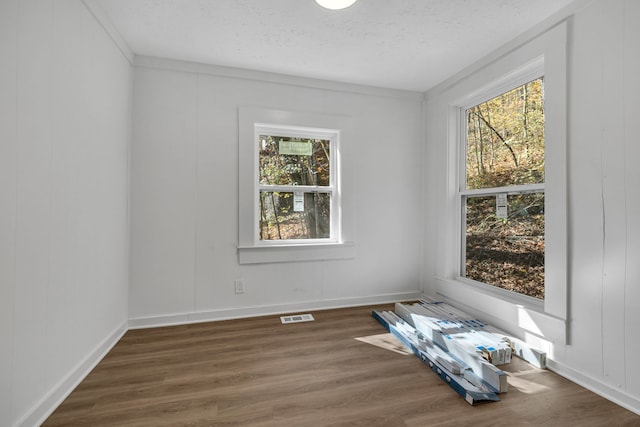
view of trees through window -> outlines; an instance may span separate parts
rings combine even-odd
[[[314,139],[267,135],[260,135],[258,139],[259,149],[259,167],[260,209],[259,230],[260,240],[281,240],[329,238],[331,234],[331,164],[330,159],[331,141],[327,139]]]
[[[464,276],[471,279],[540,299],[544,298],[544,118],[544,80],[540,78],[466,110],[466,187],[463,198],[464,217],[466,221]]]

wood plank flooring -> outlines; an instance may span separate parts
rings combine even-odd
[[[313,312],[316,322],[281,325],[278,316],[129,331],[113,349],[47,420],[43,426],[284,426],[527,426],[532,425],[567,426],[640,426],[640,417],[549,371],[536,369],[518,359],[502,367],[508,372],[509,392],[501,395],[502,401],[471,407],[415,357],[356,340],[386,332],[371,316],[371,309],[394,310],[392,305]]]

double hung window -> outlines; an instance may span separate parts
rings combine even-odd
[[[352,133],[352,125],[349,116],[248,107],[239,107],[239,170],[238,251],[240,264],[311,261],[321,260],[350,259],[355,258],[353,200],[342,196],[346,182],[347,190],[354,177],[348,169],[342,175],[340,150],[341,138]]]
[[[438,210],[443,226],[438,225],[436,234],[442,253],[436,253],[434,292],[449,300],[483,313],[525,335],[530,334],[554,343],[565,343],[568,312],[567,232],[567,24],[560,23],[536,37],[517,46],[472,71],[429,97],[427,127],[432,140],[446,139],[446,190],[441,192],[442,209]],[[441,154],[434,148],[433,155]]]
[[[339,225],[335,214],[338,203],[336,158],[338,135],[337,131],[264,125],[258,124],[255,128],[256,139],[258,179],[256,193],[258,209],[256,222],[258,241],[263,244],[274,244],[292,242],[335,242]]]
[[[544,299],[545,231],[545,196],[544,78],[538,77],[494,97],[461,109],[463,129],[461,134],[464,138],[459,197],[462,210],[461,276],[479,282],[539,299]]]

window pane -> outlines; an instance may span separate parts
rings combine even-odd
[[[544,117],[543,100],[544,90],[543,79],[541,78],[521,86],[483,103],[466,110],[466,189],[475,189],[537,183],[544,183]]]
[[[260,192],[260,240],[278,240],[303,239],[330,238],[330,205],[331,197],[330,193],[308,192],[266,192]]]
[[[258,139],[259,149],[259,184],[264,185],[303,185],[330,186],[330,140],[320,139],[310,139],[286,137],[270,135],[260,135]]]
[[[508,211],[505,219],[497,218],[496,213],[496,196],[466,197],[466,277],[484,283],[544,300],[544,254],[545,250],[544,231],[544,193],[529,193],[507,196]]]

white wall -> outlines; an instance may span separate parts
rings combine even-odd
[[[0,425],[29,425],[37,423],[124,332],[128,316],[132,326],[202,320],[400,299],[420,292],[420,264],[425,292],[430,293],[439,258],[436,234],[440,189],[446,182],[443,118],[436,114],[427,117],[427,151],[422,163],[423,114],[420,95],[175,62],[140,58],[136,68],[133,100],[131,282],[128,288],[128,165],[130,64],[80,0],[5,0],[0,3],[0,341]],[[640,169],[634,164],[640,153],[635,127],[640,108],[635,98],[640,91],[639,2],[601,0],[576,14],[569,31],[569,202],[569,343],[554,349],[553,369],[640,412],[640,373],[634,364],[640,351],[640,223]],[[238,106],[243,105],[350,116],[359,130],[352,141],[343,141],[343,171],[351,183],[348,203],[354,206],[356,258],[351,260],[248,265],[238,265]],[[246,282],[246,294],[233,294],[233,279],[243,277]],[[420,234],[421,215],[425,232]]]
[[[635,411],[640,413],[640,373],[636,365],[640,348],[640,265],[640,169],[637,164],[640,154],[636,125],[640,116],[640,105],[637,100],[640,89],[640,30],[637,23],[640,18],[640,2],[633,0],[593,1],[569,20],[568,68],[569,72],[568,115],[568,248],[569,252],[568,279],[569,292],[567,345],[556,343],[552,351],[553,359],[550,364],[553,369]],[[428,109],[425,196],[425,245],[423,267],[425,292],[434,294],[438,287],[436,273],[440,264],[437,220],[439,206],[445,203],[447,142],[446,105],[438,105],[438,98],[456,83],[451,81],[427,95],[433,101]]]
[[[128,154],[131,68],[128,61],[81,2],[76,0],[3,0],[0,4],[0,290],[0,426],[33,425],[39,422],[126,328],[128,271]]]
[[[640,171],[636,160],[640,159],[640,146],[637,128],[640,106],[637,99],[640,89],[637,78],[640,74],[640,3],[632,0],[598,1],[575,18],[570,70],[569,192],[570,291],[571,295],[569,310],[571,315],[570,343],[565,352],[558,355],[558,362],[635,399],[636,411],[640,411],[640,375],[636,365],[640,348],[640,270],[638,264],[640,257]]]
[[[417,295],[420,290],[420,237],[422,129],[422,99],[421,94],[373,89],[253,72],[137,57],[134,82],[132,159],[132,226],[130,308],[131,326],[180,322],[393,300]],[[254,106],[293,111],[350,115],[355,131],[351,139],[342,141],[342,172],[347,185],[343,195],[344,202],[354,206],[356,258],[348,260],[242,265],[238,263],[238,106]],[[246,293],[236,296],[233,285],[236,278],[245,278]]]

